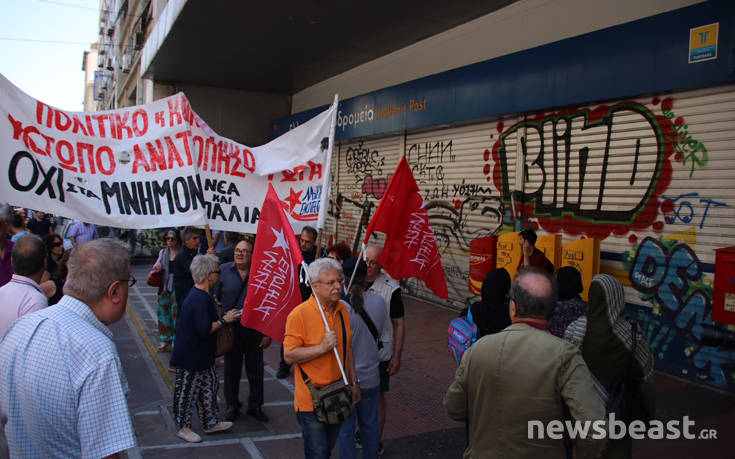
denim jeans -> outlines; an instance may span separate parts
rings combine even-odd
[[[331,425],[323,423],[317,419],[313,412],[296,412],[297,418],[302,428],[302,432],[304,444],[305,459],[329,459],[340,431],[341,424]]]
[[[361,400],[355,407],[351,416],[343,422],[338,438],[339,454],[339,459],[354,459],[356,454],[355,447],[355,424],[356,418],[359,425],[363,459],[377,459],[379,447],[380,437],[378,421],[378,400],[380,391],[380,387],[370,388],[361,390]]]

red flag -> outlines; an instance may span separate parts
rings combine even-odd
[[[279,342],[283,342],[287,315],[302,301],[299,285],[299,268],[303,260],[300,248],[280,201],[272,185],[270,185],[261,211],[256,240],[254,246],[247,293],[241,320],[242,325],[257,330]]]
[[[372,232],[379,231],[386,234],[385,246],[377,260],[396,281],[410,276],[419,278],[439,297],[448,299],[447,285],[433,230],[430,223],[423,199],[406,159],[403,156],[375,213],[368,226],[364,242],[367,243]]]

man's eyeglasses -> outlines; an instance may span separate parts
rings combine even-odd
[[[367,262],[366,262],[368,266],[376,267],[380,267],[380,263],[375,260],[367,260]]]
[[[316,282],[322,284],[329,286],[329,287],[342,285],[343,281],[344,280],[338,279],[333,280],[328,282],[320,281]]]
[[[130,288],[131,287],[132,287],[137,281],[135,277],[131,274],[130,278],[128,279],[118,279],[122,282],[126,282]]]
[[[235,255],[239,255],[250,254],[252,253],[252,250],[244,250],[236,249],[234,252]]]

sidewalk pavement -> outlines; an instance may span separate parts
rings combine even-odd
[[[303,457],[303,442],[293,408],[293,371],[284,381],[275,377],[279,359],[279,344],[274,342],[265,352],[265,411],[271,421],[262,423],[242,413],[230,432],[202,436],[203,443],[191,444],[176,437],[177,429],[172,418],[173,373],[167,372],[170,353],[156,353],[158,342],[156,313],[157,303],[156,289],[139,281],[130,291],[128,313],[123,320],[112,326],[122,363],[131,389],[128,400],[139,446],[127,452],[130,458],[244,457],[267,458]],[[461,457],[465,446],[464,426],[448,418],[442,404],[443,395],[453,378],[456,365],[446,349],[447,324],[458,313],[415,299],[405,297],[407,334],[400,372],[391,379],[391,390],[388,396],[388,413],[384,435],[385,458]],[[695,432],[705,429],[717,429],[717,440],[642,440],[634,443],[634,457],[735,457],[735,438],[733,426],[735,419],[735,396],[686,382],[657,373],[658,418],[666,421],[687,415],[696,422]],[[132,266],[136,279],[145,280],[151,264]],[[244,369],[240,392],[242,401],[247,397],[248,387]],[[193,431],[203,434],[195,414]],[[220,391],[220,416],[224,416],[224,401]],[[221,379],[223,366],[219,363],[216,367]]]

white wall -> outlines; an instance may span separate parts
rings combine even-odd
[[[331,102],[335,93],[339,93],[342,100],[419,78],[546,44],[695,4],[703,0],[521,0],[502,9],[369,62],[305,89],[293,95],[292,114]]]

